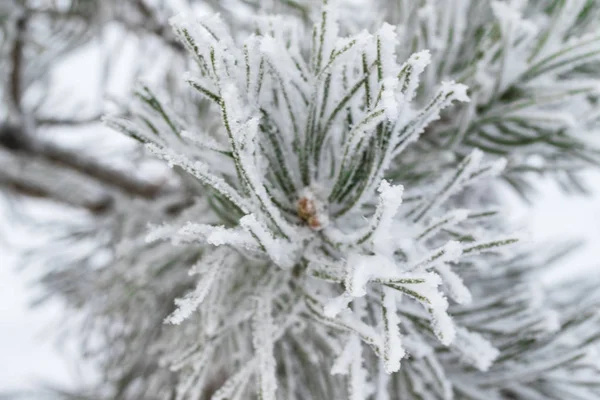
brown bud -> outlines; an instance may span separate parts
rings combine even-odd
[[[309,226],[313,229],[318,229],[322,226],[317,216],[317,209],[313,200],[307,197],[303,197],[298,200],[297,207],[297,211],[298,215],[303,221],[307,222]]]

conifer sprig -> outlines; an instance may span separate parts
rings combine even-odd
[[[207,1],[224,16],[189,13],[172,18],[172,35],[160,8],[144,1],[126,2],[73,2],[72,12],[87,6],[107,24],[112,15],[136,31],[158,36],[177,62],[167,69],[181,81],[139,84],[127,109],[105,119],[108,125],[140,142],[149,155],[173,167],[173,173],[148,196],[140,196],[111,185],[111,203],[91,221],[62,221],[61,236],[43,254],[55,268],[42,279],[50,294],[58,292],[72,305],[85,311],[86,353],[101,363],[104,395],[111,399],[457,399],[592,400],[600,397],[597,352],[600,328],[594,282],[567,282],[559,289],[540,286],[540,275],[571,247],[527,244],[504,226],[507,209],[496,192],[502,179],[524,194],[535,184],[531,172],[553,175],[563,186],[580,188],[577,172],[599,162],[592,134],[598,130],[597,96],[600,52],[597,27],[600,8],[595,0],[489,1],[368,1],[357,13],[352,1]],[[74,243],[88,245],[88,251],[63,252]],[[146,17],[125,21],[130,6]],[[47,192],[69,198],[61,186]],[[2,163],[12,175],[19,163]],[[32,39],[24,58],[40,45]],[[29,146],[27,152],[43,151],[45,147]],[[0,135],[0,145],[15,143]],[[25,188],[36,187],[27,175]],[[0,55],[10,47],[1,42]]]
[[[123,132],[142,140],[150,150],[173,165],[179,165],[228,201],[243,215],[233,227],[187,224],[170,232],[171,241],[203,244],[210,255],[226,246],[240,256],[220,259],[218,268],[231,277],[246,274],[247,268],[262,269],[259,279],[241,292],[236,279],[216,281],[216,267],[201,263],[193,270],[205,270],[195,290],[175,302],[178,308],[166,321],[181,323],[196,308],[201,326],[208,309],[216,310],[217,326],[225,325],[239,314],[254,314],[253,328],[211,337],[210,346],[197,350],[204,363],[222,351],[230,334],[242,343],[253,337],[254,348],[238,349],[250,359],[257,353],[256,389],[259,398],[274,399],[276,381],[286,382],[285,374],[272,367],[279,347],[292,340],[285,330],[275,338],[276,320],[289,319],[306,327],[322,323],[339,348],[350,346],[348,363],[336,362],[335,371],[349,374],[349,398],[364,398],[370,391],[364,386],[370,372],[381,362],[386,373],[396,373],[407,353],[402,344],[404,340],[433,348],[436,339],[477,368],[487,369],[499,352],[480,335],[455,325],[448,313],[448,294],[461,304],[471,302],[471,294],[451,266],[466,255],[486,253],[516,242],[517,238],[487,239],[499,233],[481,231],[467,243],[460,243],[439,229],[441,213],[447,213],[448,199],[481,179],[500,174],[504,163],[482,164],[483,155],[478,149],[440,175],[434,189],[409,209],[402,207],[403,186],[390,184],[382,178],[399,165],[394,163],[443,111],[455,101],[469,102],[464,85],[446,81],[422,107],[414,101],[420,76],[429,62],[429,52],[417,53],[401,64],[396,57],[397,36],[392,26],[386,24],[375,34],[362,33],[346,38],[338,36],[337,7],[326,3],[313,31],[312,47],[306,48],[296,25],[281,25],[264,18],[259,21],[257,33],[238,45],[217,16],[194,21],[180,16],[172,20],[174,29],[197,61],[197,72],[188,74],[191,85],[210,101],[222,126],[211,135],[224,149],[213,158],[232,165],[228,173],[215,174],[202,162],[208,149],[188,141],[197,128],[170,116],[161,102],[145,87],[139,98],[145,105],[132,121],[108,120],[114,127],[131,126]],[[205,303],[206,293],[215,290],[229,296],[258,297],[258,309],[232,309],[223,304]],[[194,388],[207,378],[206,367],[190,362],[190,379],[198,380]],[[305,353],[316,353],[319,339],[307,337],[303,344]],[[245,367],[237,371],[227,360],[222,367],[235,373],[232,377],[245,376]],[[357,215],[368,215],[374,206],[371,221],[361,226],[355,222]],[[192,387],[184,385],[178,387],[178,398],[188,398]],[[303,390],[289,386],[280,390],[293,397]],[[362,345],[369,347],[375,358],[363,356]],[[447,397],[449,385],[442,385],[440,394]],[[327,371],[330,360],[317,363]],[[464,216],[452,223],[460,227]],[[342,387],[328,388],[338,394]]]

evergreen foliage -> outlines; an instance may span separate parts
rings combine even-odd
[[[551,175],[567,189],[582,190],[578,173],[599,163],[597,99],[600,80],[600,3],[594,0],[494,1],[368,1],[373,12],[355,13],[352,1],[281,1],[268,4],[237,2],[222,4],[223,14],[182,14],[170,19],[174,34],[167,46],[183,46],[188,61],[181,85],[138,84],[130,102],[104,123],[141,143],[148,153],[174,168],[170,181],[145,196],[122,193],[115,197],[108,211],[71,228],[67,241],[92,244],[84,255],[57,254],[43,282],[49,293],[62,295],[71,305],[84,310],[90,340],[83,345],[104,373],[100,396],[118,399],[363,399],[590,400],[600,398],[600,367],[596,355],[600,333],[597,290],[585,281],[547,289],[540,284],[540,276],[574,246],[533,245],[504,223],[508,212],[497,191],[506,183],[527,198],[538,174]],[[100,266],[92,254],[107,254]]]

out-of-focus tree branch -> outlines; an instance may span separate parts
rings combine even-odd
[[[53,144],[48,143],[38,142],[29,150],[33,156],[39,157],[59,165],[70,168],[88,176],[106,185],[120,190],[130,195],[142,197],[150,199],[154,197],[159,193],[161,186],[136,179],[123,172],[102,164],[88,156],[84,156],[78,153],[61,148]]]
[[[88,156],[39,139],[32,139],[31,136],[18,127],[6,125],[0,128],[0,145],[9,151],[19,152],[23,156],[29,157],[33,160],[42,160],[59,166],[68,168],[85,175],[107,186],[121,191],[126,194],[150,199],[158,195],[161,189],[161,185],[146,182],[133,177],[124,172],[103,164]]]
[[[78,208],[82,208],[86,209],[94,214],[101,214],[110,209],[113,202],[112,198],[108,195],[98,199],[83,199],[79,201],[72,196],[65,193],[63,195],[48,188],[23,180],[23,176],[12,176],[3,171],[0,171],[0,185],[5,188],[10,190],[18,194],[34,198],[39,198],[54,201]]]
[[[97,13],[91,12],[89,7],[61,9],[41,2],[38,6],[14,4],[15,18],[6,20],[13,25],[12,43],[7,48],[8,82],[5,99],[8,103],[8,120],[0,122],[0,167],[0,187],[22,195],[53,200],[73,206],[82,207],[96,213],[107,210],[113,202],[111,192],[117,191],[125,195],[150,199],[170,191],[160,183],[151,183],[135,177],[131,174],[100,162],[90,155],[66,148],[58,144],[41,138],[34,130],[39,127],[77,126],[97,122],[101,117],[98,113],[87,117],[47,117],[35,115],[23,101],[27,85],[25,73],[31,53],[25,51],[32,42],[36,47],[35,38],[28,37],[29,29],[35,28],[33,19],[50,17],[53,21],[60,20],[67,24],[71,21],[79,23],[81,19],[88,24],[103,23],[94,19]],[[126,29],[144,35],[154,35],[164,40],[166,45],[178,52],[184,52],[183,46],[170,34],[170,26],[160,23],[149,6],[139,0],[128,4],[117,2],[101,5],[108,7]],[[68,190],[52,190],[50,186],[31,178],[34,170],[47,176],[48,181],[63,175],[61,170],[69,170],[79,176],[87,178],[108,189],[96,199],[81,199],[75,192]],[[45,166],[45,170],[28,166],[41,163]],[[21,167],[15,169],[10,163],[16,163]]]
[[[85,178],[76,176],[73,172],[63,168],[57,168],[39,160],[33,160],[28,156],[0,147],[0,188],[7,190],[12,193],[24,196],[43,199],[79,208],[86,209],[94,214],[101,214],[111,209],[114,200],[112,196],[99,187],[88,182]]]
[[[83,118],[64,118],[46,117],[36,118],[36,125],[45,127],[64,126],[77,126],[90,124],[94,123],[99,122],[102,116],[100,115],[93,115]]]
[[[157,19],[152,9],[142,0],[136,0],[132,3],[139,15],[133,18],[127,17],[125,13],[117,13],[114,18],[129,30],[134,32],[151,34],[161,40],[172,49],[182,54],[185,54],[185,48],[175,37],[170,26],[162,23]]]
[[[15,113],[21,115],[22,111],[21,101],[22,97],[23,56],[24,36],[26,31],[27,19],[27,15],[25,14],[20,16],[16,22],[16,33],[11,52],[11,62],[10,87],[10,96],[12,105]]]

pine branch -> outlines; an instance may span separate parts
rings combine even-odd
[[[19,155],[46,161],[58,166],[68,168],[76,172],[87,176],[107,186],[129,195],[150,199],[155,198],[165,189],[159,184],[154,184],[137,179],[124,172],[105,165],[89,157],[72,150],[68,150],[57,145],[34,138],[19,127],[4,124],[0,129],[0,144],[5,150],[13,152]]]
[[[25,43],[25,38],[27,27],[27,22],[28,18],[26,14],[19,17],[16,22],[16,33],[11,52],[11,67],[10,80],[9,84],[10,88],[11,103],[13,108],[13,112],[20,116],[23,112],[22,107],[23,74],[24,63],[23,60],[23,50]]]
[[[600,8],[586,0],[523,2],[459,0],[445,3],[374,0],[358,13],[345,0],[327,0],[317,9],[311,2],[235,0],[213,3],[215,8],[246,5],[262,14],[251,23],[246,13],[228,12],[226,20],[217,15],[180,15],[171,20],[177,41],[172,40],[158,8],[143,0],[107,3],[116,13],[99,25],[116,21],[143,37],[159,38],[178,55],[189,51],[191,72],[182,75],[181,86],[165,81],[137,86],[126,112],[106,119],[109,126],[139,141],[152,156],[177,169],[177,188],[145,181],[82,153],[39,138],[20,125],[4,125],[0,131],[0,154],[19,163],[3,162],[0,182],[12,190],[101,210],[106,193],[116,192],[102,217],[90,222],[73,221],[44,255],[54,269],[43,278],[45,286],[88,314],[85,329],[93,340],[100,331],[104,341],[83,342],[84,350],[96,356],[105,374],[104,391],[119,398],[230,399],[260,398],[319,399],[441,399],[597,399],[600,369],[592,351],[600,345],[600,322],[596,298],[579,295],[594,285],[556,292],[539,284],[539,276],[556,256],[540,257],[548,249],[526,245],[502,223],[507,211],[494,189],[500,177],[523,191],[532,185],[528,171],[551,172],[568,187],[581,187],[574,171],[594,162],[597,154],[578,134],[597,130],[597,116],[589,115],[596,105],[600,43],[596,23]],[[93,121],[82,116],[66,119],[26,115],[43,126],[82,125]],[[398,27],[373,18],[368,7],[376,8]],[[92,246],[92,251],[63,252],[74,243]],[[311,37],[305,17],[315,15]],[[263,16],[271,10],[286,10],[275,16]],[[530,166],[533,155],[544,161]],[[372,33],[362,27],[382,26]]]
[[[96,199],[89,200],[87,199],[82,199],[64,192],[58,192],[43,185],[32,182],[24,179],[24,175],[19,175],[15,176],[10,174],[5,171],[0,171],[0,185],[3,189],[7,189],[11,192],[28,197],[43,199],[53,201],[71,206],[88,210],[93,214],[104,214],[108,212],[113,205],[113,200],[109,195]]]

